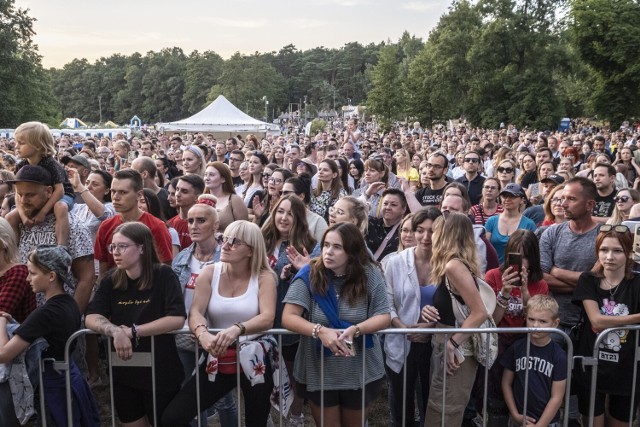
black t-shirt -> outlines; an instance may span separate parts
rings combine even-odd
[[[482,187],[484,183],[485,178],[479,174],[473,179],[474,180],[469,181],[466,174],[461,177],[456,180],[456,181],[461,183],[467,187],[468,193],[472,206],[479,203],[482,195]]]
[[[615,207],[615,203],[614,199],[616,194],[615,188],[609,195],[603,196],[598,195],[596,198],[596,203],[592,211],[592,215],[596,217],[611,217]]]
[[[114,324],[130,326],[134,324],[145,324],[166,316],[186,316],[181,288],[177,276],[168,265],[156,264],[153,271],[153,282],[151,288],[143,291],[138,290],[138,280],[129,280],[126,290],[113,290],[112,275],[107,276],[102,282],[93,300],[87,310],[87,314],[102,314]],[[156,379],[158,386],[174,386],[183,380],[183,371],[177,352],[174,335],[161,335],[155,337],[155,345]],[[114,378],[120,382],[141,389],[151,389],[151,370],[147,368],[114,367]],[[141,337],[137,347],[133,347],[134,352],[151,352],[151,337]]]
[[[59,361],[64,360],[64,351],[67,340],[74,333],[80,329],[81,323],[81,314],[76,302],[72,297],[65,293],[51,297],[41,306],[32,312],[23,323],[14,333],[26,341],[30,343],[41,337],[47,340],[49,346],[42,356],[44,358],[54,358]]]
[[[427,186],[427,187],[420,189],[416,191],[415,196],[419,203],[423,206],[439,206],[442,200],[442,196],[444,191],[444,187],[437,190],[433,190]]]
[[[598,374],[597,391],[605,393],[612,393],[620,395],[631,395],[633,363],[636,344],[634,332],[618,330],[610,333],[600,346],[598,357]],[[635,273],[632,279],[622,281],[617,287],[610,291],[600,288],[600,279],[596,277],[590,272],[583,272],[579,279],[572,300],[574,304],[581,306],[583,300],[592,300],[597,302],[601,314],[612,316],[640,313],[640,275]],[[592,356],[595,339],[597,335],[593,330],[587,315],[583,313],[584,322],[580,333],[578,345],[576,351],[576,355]],[[591,372],[587,366],[587,371],[582,375],[582,369],[575,370],[584,381],[590,382]]]
[[[528,189],[529,185],[539,182],[538,181],[537,171],[532,171],[530,172],[526,172],[523,177],[521,181],[521,187],[524,189]]]
[[[567,356],[564,350],[555,342],[551,340],[547,345],[541,347],[531,344],[529,358],[527,362],[527,339],[520,339],[507,349],[500,361],[503,366],[516,374],[512,386],[516,406],[521,413],[524,408],[524,402],[525,392],[527,396],[527,415],[536,419],[542,415],[551,397],[553,382],[567,380]],[[558,422],[560,413],[556,413],[551,422]],[[525,383],[528,374],[528,388],[525,390]]]
[[[232,177],[232,180],[234,188],[237,187],[241,186],[244,182],[240,176],[235,176],[237,177]]]
[[[385,227],[383,219],[380,218],[368,217],[368,226],[367,233],[365,237],[366,243],[371,252],[375,254],[381,244],[385,244],[385,247],[380,256],[375,261],[379,261],[389,254],[397,251],[399,243],[400,226],[397,227],[391,238],[385,241],[387,234],[391,231],[393,227]]]

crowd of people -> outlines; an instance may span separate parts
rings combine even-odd
[[[207,133],[162,135],[149,132],[128,138],[53,137],[46,125],[28,121],[17,128],[13,139],[1,139],[0,222],[0,363],[48,356],[61,361],[66,340],[83,325],[108,338],[113,353],[124,362],[114,367],[112,387],[116,414],[123,426],[186,426],[217,413],[222,427],[237,425],[239,409],[233,395],[239,369],[246,426],[268,426],[272,404],[284,412],[289,426],[304,426],[306,403],[316,424],[354,426],[367,419],[375,399],[388,399],[389,426],[472,425],[489,416],[493,425],[558,425],[566,388],[570,387],[569,424],[576,427],[589,412],[589,390],[596,387],[595,426],[624,426],[637,412],[640,392],[633,399],[636,334],[617,330],[600,343],[597,383],[591,384],[591,366],[577,363],[572,384],[567,383],[567,356],[562,335],[536,332],[527,339],[513,333],[499,334],[496,361],[488,364],[475,351],[472,333],[376,334],[385,328],[476,328],[489,322],[501,327],[556,327],[574,336],[576,354],[591,357],[597,335],[605,329],[640,323],[640,276],[634,272],[634,226],[640,219],[640,152],[630,131],[525,132],[512,127],[490,130],[465,127],[423,129],[418,122],[381,133],[352,117],[343,124],[312,135],[236,136],[219,140]],[[74,426],[100,425],[92,388],[103,383],[98,338],[90,336],[78,341],[72,366]],[[44,384],[48,416],[54,425],[66,425],[64,376],[45,365]],[[36,411],[12,403],[8,382],[0,382],[0,394],[9,396],[0,407],[0,424],[15,427]],[[150,369],[125,364],[151,352],[152,336],[157,374],[153,389]],[[282,327],[294,332],[280,339],[264,331]],[[488,310],[481,284],[491,286],[492,309]],[[484,371],[488,373],[487,396],[483,391]],[[188,334],[168,334],[186,327]],[[46,340],[47,350],[35,349]]]

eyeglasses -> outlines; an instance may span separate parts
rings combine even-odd
[[[487,185],[483,186],[483,189],[493,191],[498,189],[498,187],[496,186],[492,186]]]
[[[250,246],[247,243],[236,237],[231,237],[222,235],[218,239],[218,243],[222,246],[228,245],[229,247],[234,249],[242,245]]]
[[[630,197],[631,196],[618,196],[614,198],[614,201],[617,203],[625,203],[629,201]]]
[[[551,204],[553,205],[562,204],[562,198],[552,198],[551,200]]]
[[[612,231],[612,230],[618,233],[626,233],[630,232],[630,230],[627,226],[623,225],[618,225],[604,224],[600,226],[599,232],[603,232],[604,233]]]
[[[279,178],[276,178],[270,177],[268,181],[269,183],[278,184],[279,184],[283,182],[283,180]]]
[[[271,174],[265,173],[262,175],[262,179],[265,180],[269,180],[271,176]]]
[[[467,163],[479,163],[480,160],[477,158],[464,158],[464,162]]]
[[[329,207],[329,213],[332,214],[340,215],[344,215],[347,213],[341,209],[333,207]]]
[[[514,171],[514,169],[512,168],[498,167],[497,170],[500,173],[513,173]]]
[[[126,251],[129,247],[136,246],[140,246],[142,245],[134,244],[110,244],[107,248],[109,253],[111,254],[118,253],[122,253]]]

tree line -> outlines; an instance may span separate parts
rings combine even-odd
[[[86,122],[113,121],[124,124],[135,114],[148,123],[177,120],[197,112],[221,94],[254,117],[271,120],[286,110],[306,111],[311,115],[348,104],[364,104],[383,126],[399,119],[417,119],[427,123],[461,117],[478,126],[495,128],[502,122],[541,129],[554,128],[561,117],[597,117],[614,125],[638,116],[640,88],[640,3],[630,0],[455,0],[425,41],[406,32],[397,40],[365,45],[354,41],[339,48],[318,47],[303,51],[290,44],[275,52],[247,54],[236,53],[226,60],[213,51],[186,53],[178,47],[128,55],[117,54],[92,62],[77,58],[60,68],[44,69],[33,41],[33,19],[12,0],[0,0],[0,40],[6,41],[7,48],[0,49],[0,127],[12,127],[23,121],[37,119],[57,125],[63,117],[77,117]]]

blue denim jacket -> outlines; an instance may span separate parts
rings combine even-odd
[[[172,264],[172,268],[178,277],[182,292],[184,293],[186,284],[191,277],[190,264],[196,244],[192,243],[190,246],[179,252],[173,260]],[[220,246],[217,245],[213,260],[215,262],[219,262],[220,258]]]

